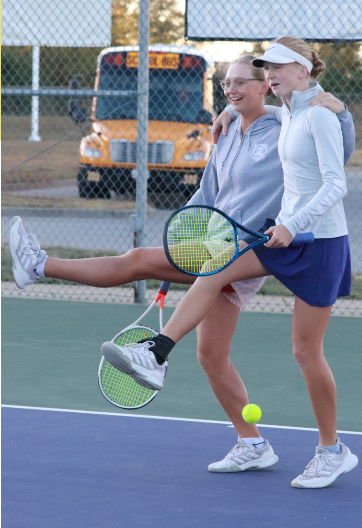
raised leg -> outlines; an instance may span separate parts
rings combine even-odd
[[[57,259],[48,257],[44,268],[44,273],[46,277],[58,278],[96,287],[110,287],[128,283],[135,280],[154,279],[184,284],[192,284],[196,278],[182,273],[173,268],[166,258],[163,247],[156,248],[139,248],[130,250],[125,255],[110,257],[101,257],[85,259]]]

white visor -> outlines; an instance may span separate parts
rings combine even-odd
[[[263,56],[255,58],[252,62],[253,66],[258,67],[263,67],[265,62],[275,63],[280,64],[286,64],[296,62],[300,64],[305,66],[310,74],[314,66],[310,61],[300,54],[279,43],[273,43],[268,47]]]

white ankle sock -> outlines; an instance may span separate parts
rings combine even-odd
[[[42,278],[45,278],[44,271],[44,269],[45,263],[48,257],[46,254],[45,256],[41,262],[37,265],[35,269],[37,274]]]
[[[332,446],[319,446],[322,447],[327,450],[331,453],[335,453],[340,454],[342,450],[341,449],[341,443],[339,438],[338,437],[336,444]]]
[[[243,437],[242,440],[248,445],[254,445],[254,447],[259,448],[265,447],[264,446],[264,444],[265,442],[263,437],[255,437],[257,438],[247,437],[248,438]]]

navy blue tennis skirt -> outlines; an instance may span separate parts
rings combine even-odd
[[[304,244],[298,247],[293,247],[273,249],[260,246],[254,248],[255,253],[265,268],[293,293],[308,304],[315,306],[332,306],[338,297],[351,295],[351,262],[348,235],[337,238],[316,239],[310,244]]]

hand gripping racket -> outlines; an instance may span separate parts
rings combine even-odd
[[[249,229],[230,218],[227,214],[213,207],[192,205],[180,208],[171,215],[166,222],[164,229],[163,242],[166,255],[169,261],[176,269],[189,275],[198,276],[212,275],[221,271],[227,267],[239,257],[247,251],[270,240],[271,236]],[[301,233],[294,238],[290,246],[296,246],[314,241],[314,233]],[[249,245],[245,247],[239,247],[239,242],[244,241]],[[240,237],[240,231],[246,236]]]
[[[99,387],[103,395],[109,402],[118,407],[125,409],[135,409],[143,407],[156,397],[158,391],[145,388],[136,383],[132,378],[116,369],[103,357],[102,358],[99,366],[98,375],[98,379]],[[163,328],[163,310],[165,297],[171,284],[163,281],[155,299],[142,315],[133,323],[117,334],[112,340],[112,342],[121,346],[154,337],[159,333],[148,326],[138,324],[156,305],[160,300],[159,317],[160,332]]]

